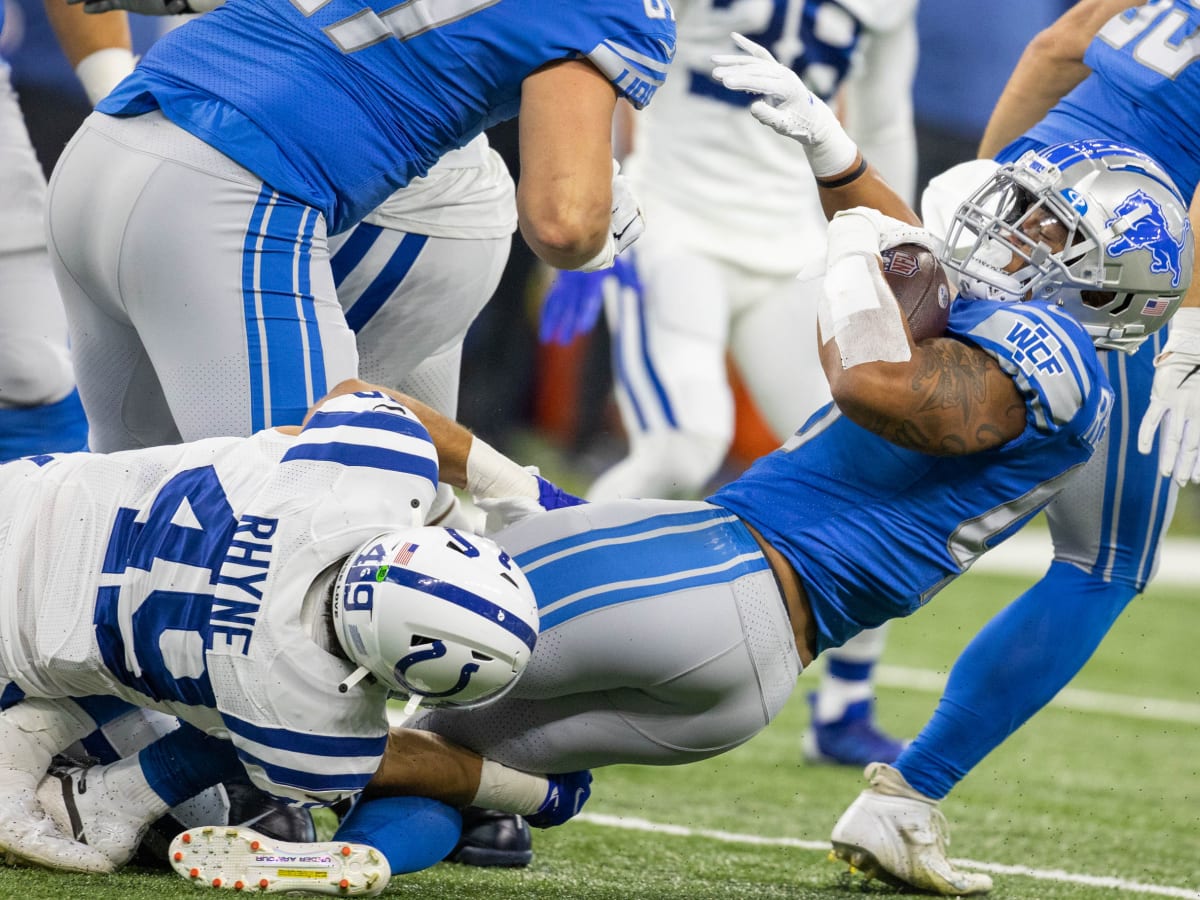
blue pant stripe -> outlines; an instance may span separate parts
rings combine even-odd
[[[251,417],[251,431],[256,432],[266,427],[265,343],[258,306],[259,300],[256,273],[259,243],[265,219],[273,198],[273,192],[264,184],[253,210],[243,243],[242,274],[242,288],[244,319],[246,324],[248,372],[250,389]]]
[[[428,242],[428,237],[424,235],[409,234],[404,236],[384,267],[346,314],[347,321],[353,331],[357,334],[378,311],[403,281],[415,263],[419,255]]]
[[[260,427],[299,423],[309,408],[313,397],[306,340],[303,297],[296,271],[297,265],[307,277],[308,256],[303,237],[309,225],[305,219],[310,210],[306,206],[285,199],[276,194],[270,206],[258,250],[257,298],[266,348],[261,375],[267,399],[264,422]]]
[[[382,227],[361,222],[347,235],[344,242],[331,257],[331,265],[335,287],[340,288],[347,277],[361,262],[383,232]]]
[[[306,334],[309,386],[305,400],[305,411],[328,390],[325,371],[324,351],[311,281],[312,246],[314,230],[318,219],[318,211],[312,208],[305,208],[303,232],[300,244],[300,255],[297,274],[300,305],[300,315]]]

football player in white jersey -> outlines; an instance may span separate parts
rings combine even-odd
[[[342,385],[314,409],[303,426],[110,455],[70,454],[19,459],[0,468],[3,546],[0,574],[0,747],[0,846],[20,859],[82,871],[110,871],[114,865],[103,846],[77,844],[56,832],[33,793],[53,754],[94,728],[103,711],[96,698],[111,697],[179,716],[196,753],[237,759],[252,782],[272,794],[308,806],[354,797],[376,772],[387,742],[389,693],[409,698],[410,714],[418,704],[476,706],[507,691],[527,662],[539,629],[536,605],[521,571],[490,541],[449,529],[422,527],[436,492],[439,454],[452,459],[410,410],[385,393],[353,380]],[[506,461],[488,476],[506,496],[522,484],[538,490],[534,476]],[[387,880],[387,864],[348,877]],[[136,804],[137,793],[111,799]]]
[[[84,449],[87,443],[87,428],[75,384],[67,343],[67,323],[47,255],[43,224],[47,186],[11,85],[9,65],[0,56],[0,197],[4,198],[0,206],[0,462],[35,453]],[[45,9],[61,46],[93,102],[119,80],[122,58],[127,68],[132,68],[129,30],[123,13],[96,21],[56,0],[46,0]],[[4,8],[0,3],[0,31],[4,24]]]
[[[329,238],[329,257],[337,298],[356,343],[359,374],[368,381],[398,389],[451,417],[456,416],[462,344],[469,326],[495,290],[502,273],[517,224],[515,189],[509,170],[482,134],[462,148],[449,151],[425,174],[394,193],[353,228]],[[180,428],[168,406],[151,400],[160,396],[156,371],[145,365],[131,373],[104,366],[93,379],[85,375],[102,408],[121,404],[121,396],[138,396],[139,403],[118,416],[99,415],[92,426],[97,447],[144,446],[179,441]],[[221,391],[201,393],[188,407],[188,431],[194,438],[228,433],[230,405]],[[182,12],[181,5],[139,0],[94,0],[69,12],[106,13],[90,21],[100,23],[115,9],[155,16]],[[455,522],[457,504],[452,490],[442,484],[430,521]],[[188,11],[214,8],[221,3],[197,1]],[[131,59],[120,76],[132,72]]]
[[[711,54],[731,49],[729,33],[736,30],[767,46],[825,100],[842,91],[851,134],[899,194],[911,203],[915,192],[916,146],[911,97],[917,57],[916,0],[776,0],[772,2],[688,0],[676,3],[678,51],[672,75],[649,108],[631,116],[633,152],[622,163],[652,224],[617,277],[563,275],[547,297],[543,336],[566,342],[584,325],[573,318],[598,304],[604,278],[616,398],[629,445],[628,455],[596,479],[587,498],[701,496],[729,452],[734,433],[734,402],[727,376],[727,357],[731,357],[758,409],[780,442],[830,397],[810,335],[814,326],[813,281],[820,273],[827,224],[807,159],[799,147],[776,138],[746,115],[747,95],[727,89],[711,77]],[[873,669],[883,650],[887,628],[865,632],[828,654],[803,745],[806,760],[863,766],[871,760],[894,760],[903,746],[873,726]]]

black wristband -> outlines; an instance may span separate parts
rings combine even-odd
[[[840,178],[830,180],[816,179],[818,186],[825,189],[834,189],[843,187],[851,183],[861,177],[867,170],[869,165],[865,157],[862,157],[859,166],[846,175]]]

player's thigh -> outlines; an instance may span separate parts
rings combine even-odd
[[[800,667],[786,613],[776,584],[749,532],[726,512],[708,504],[661,501],[622,501],[567,509],[530,519],[496,535],[529,577],[539,601],[542,629],[531,662],[508,698],[466,716],[439,717],[435,729],[518,765],[574,768],[621,762],[682,763],[731,749],[767,725],[792,691]]]
[[[357,336],[361,377],[394,388],[422,361],[461,343],[471,323],[496,290],[508,256],[512,238],[456,239],[409,233],[364,222],[329,241],[337,294],[348,323]]]
[[[1114,390],[1115,402],[1107,431],[1091,458],[1046,510],[1057,559],[1072,563],[1102,579],[1127,584],[1141,590],[1149,579],[1174,509],[1177,489],[1170,479],[1160,477],[1157,470],[1157,445],[1151,454],[1138,453],[1136,446],[1138,428],[1148,405],[1153,374],[1153,359],[1165,338],[1161,332],[1151,337],[1133,356],[1113,351],[1100,353]]]
[[[149,355],[182,437],[187,440],[218,434],[246,434],[271,425],[298,423],[311,404],[337,382],[357,373],[357,352],[334,290],[321,214],[311,207],[275,193],[247,171],[157,115],[122,120],[92,116],[85,125],[95,133],[73,143],[51,186],[50,235],[68,270],[94,304],[126,318],[136,330]],[[103,210],[95,226],[103,232],[91,242],[69,215],[84,206]],[[111,170],[121,190],[113,189],[107,176]],[[103,169],[107,179],[88,178]]]
[[[772,277],[745,275],[737,295],[746,299],[737,306],[733,320],[730,343],[732,357],[751,396],[767,423],[781,441],[792,433],[813,413],[831,399],[828,383],[820,363],[817,338],[815,280],[802,281],[792,277]]]
[[[730,311],[722,265],[704,256],[651,238],[648,234],[639,244],[636,259],[642,294],[629,290],[611,291],[606,298],[606,312],[612,339],[613,376],[627,430],[631,434],[668,428],[727,439],[732,432],[733,410],[725,363]]]
[[[98,453],[177,443],[180,436],[154,367],[137,331],[131,324],[112,318],[81,298],[75,302],[75,313],[72,318],[72,356],[81,398],[89,426],[89,448]],[[72,283],[63,283],[65,297],[79,289]]]

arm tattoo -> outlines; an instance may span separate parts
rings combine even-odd
[[[978,349],[953,339],[924,342],[916,361],[918,368],[911,378],[909,403],[900,402],[895,413],[878,412],[871,430],[901,447],[936,455],[959,455],[996,447],[1018,435],[1024,426],[1025,408],[1011,381],[988,356]]]

